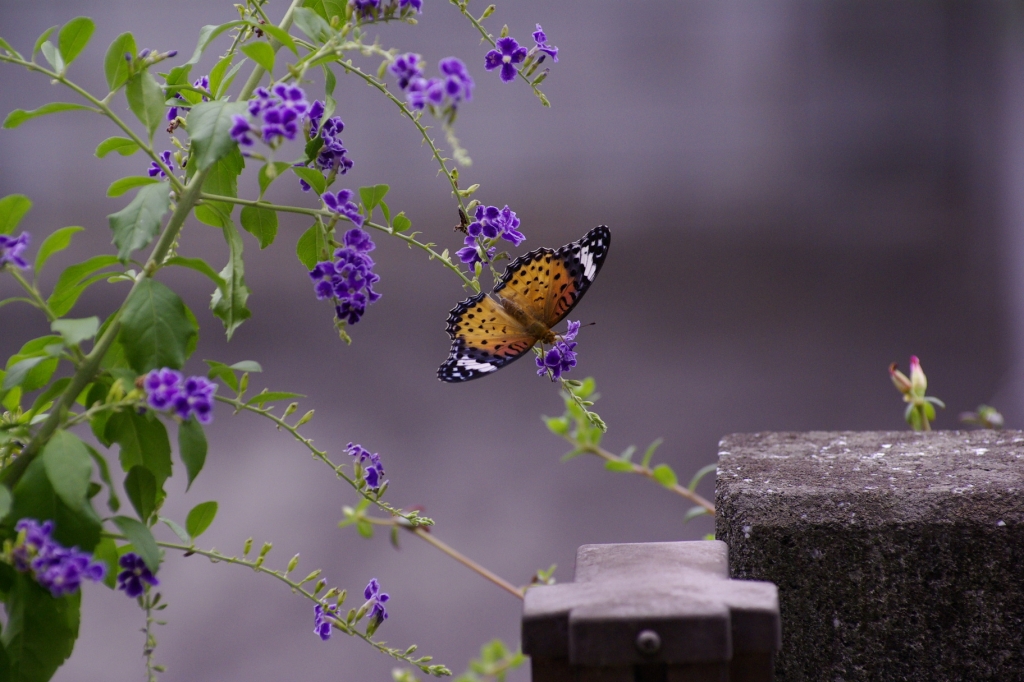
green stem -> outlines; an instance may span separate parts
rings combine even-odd
[[[216,395],[215,400],[233,406],[237,412],[243,410],[260,415],[272,421],[281,429],[288,431],[294,438],[305,446],[315,458],[328,465],[338,477],[344,480],[365,499],[372,503],[382,510],[402,519],[413,527],[433,525],[433,521],[428,518],[419,516],[419,512],[406,512],[381,501],[376,497],[360,487],[357,481],[345,473],[342,465],[337,465],[330,459],[325,451],[320,450],[313,445],[312,439],[307,438],[300,433],[297,426],[291,425],[282,418],[275,415],[269,409],[245,403],[240,398],[229,398],[225,396]]]
[[[44,313],[49,321],[52,322],[58,318],[52,311],[46,302],[41,296],[36,288],[25,279],[18,270],[14,268],[9,268],[10,272],[32,299],[32,304]]]
[[[420,528],[410,528],[410,532],[455,560],[519,599],[524,600],[524,591],[514,586],[510,583],[438,539],[431,534],[428,529]]]

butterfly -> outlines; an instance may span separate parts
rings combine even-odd
[[[604,262],[610,245],[610,231],[605,225],[591,230],[581,239],[555,250],[544,248],[527,253],[511,262],[489,296],[484,292],[460,302],[449,314],[446,331],[453,340],[448,359],[438,370],[438,378],[445,382],[463,382],[487,375],[523,356],[538,342],[552,344],[557,338],[551,328],[566,317],[590,286]]]

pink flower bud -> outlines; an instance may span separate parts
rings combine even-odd
[[[927,380],[917,356],[911,356],[910,360],[911,372],[910,379],[913,392],[920,396],[924,396],[927,386]]]
[[[889,367],[890,378],[895,386],[901,393],[905,395],[909,393],[912,387],[911,380],[905,375],[897,369],[897,363],[893,362]]]

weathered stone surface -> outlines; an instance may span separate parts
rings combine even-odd
[[[731,577],[771,581],[778,585],[784,644],[776,662],[776,679],[796,681],[907,680],[1024,680],[1024,432],[972,432],[829,432],[737,434],[721,440],[717,484],[716,536],[729,545]]]

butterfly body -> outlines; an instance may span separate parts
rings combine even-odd
[[[523,356],[538,342],[552,344],[558,336],[551,329],[570,312],[588,288],[605,260],[610,242],[610,232],[606,226],[599,226],[580,239],[556,250],[545,248],[527,253],[511,262],[489,296],[484,292],[461,302],[451,311],[447,321],[447,332],[453,341],[448,360],[438,370],[439,379],[446,382],[463,382],[489,374]]]

